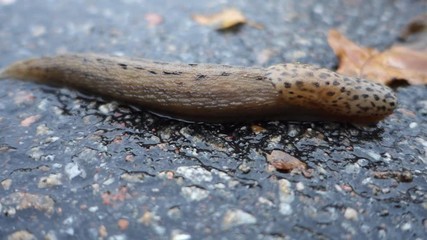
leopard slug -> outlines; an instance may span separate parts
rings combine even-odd
[[[138,59],[92,54],[66,54],[52,57],[42,57],[14,63],[0,72],[0,79],[12,78],[26,80],[44,84],[69,87],[128,103],[138,105],[152,112],[171,117],[191,121],[224,122],[264,120],[327,121],[370,123],[379,121],[392,113],[396,106],[396,98],[392,90],[385,86],[362,79],[343,76],[326,69],[306,64],[279,64],[268,68],[242,67],[222,65],[167,63]]]

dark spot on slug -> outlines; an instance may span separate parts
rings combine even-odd
[[[187,64],[192,67],[198,66],[198,64]]]
[[[197,75],[196,76],[196,80],[200,80],[203,79],[207,77],[207,75],[199,74]]]
[[[169,63],[165,62],[161,62],[153,61],[153,63],[160,65],[169,65]]]
[[[264,80],[264,77],[260,76],[259,76],[255,79],[258,80]]]
[[[298,87],[302,87],[304,84],[304,82],[302,81],[297,81],[295,82]]]
[[[303,96],[301,95],[297,95],[297,98],[303,98]]]
[[[340,90],[341,92],[345,92],[346,90],[345,86],[344,88],[343,86]]]
[[[155,75],[156,74],[158,74],[154,71],[150,70],[148,72]]]
[[[315,75],[311,72],[306,72],[305,75],[309,77],[313,77]],[[306,69],[306,66],[305,67]]]
[[[317,82],[313,82],[315,83],[311,83],[317,88],[320,87],[320,84]]]
[[[375,94],[373,95],[375,100],[378,101],[380,99],[378,95]]]
[[[334,87],[335,86],[336,86],[340,85],[339,81],[335,80],[333,82]]]
[[[284,85],[285,88],[291,88],[292,87],[291,83],[287,82],[285,82]]]
[[[332,91],[328,92],[327,93],[328,96],[332,96],[335,95],[335,92],[330,92]]]
[[[371,88],[369,87],[365,89],[369,92],[373,92],[374,90]]]
[[[362,87],[361,86],[357,86],[354,88],[360,90]]]
[[[293,91],[289,91],[289,94],[294,94],[294,92]]]
[[[394,98],[392,94],[391,93],[387,93],[384,97],[387,99],[390,98]]]
[[[330,74],[325,73],[321,73],[319,76],[319,78],[324,79],[326,79],[330,77]]]
[[[325,82],[326,85],[330,85],[330,82],[328,81]]]
[[[135,67],[135,69],[142,70],[146,70],[142,67]]]
[[[362,97],[366,99],[367,98],[370,96],[367,94],[362,94]]]
[[[182,73],[183,72],[177,71],[170,72],[164,71],[163,70],[163,74],[168,75],[181,75]]]
[[[392,102],[388,104],[393,107],[396,105],[394,104],[396,103]]]
[[[127,65],[122,63],[118,63],[119,66],[123,69],[127,69]]]
[[[223,72],[222,71],[221,76],[229,76],[232,74],[227,72]],[[272,74],[270,73],[268,73],[267,76]]]
[[[355,95],[351,98],[354,100],[358,100],[359,98],[359,96],[357,95]]]

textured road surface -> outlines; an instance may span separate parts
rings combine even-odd
[[[0,81],[0,235],[6,239],[122,239],[408,239],[426,239],[427,228],[427,89],[424,85],[396,89],[400,106],[392,116],[374,126],[329,123],[261,122],[245,124],[212,125],[184,123],[155,116],[139,108],[126,106],[67,89],[60,89],[12,80]],[[384,50],[396,41],[400,30],[412,17],[427,11],[427,3],[423,0],[332,0],[234,1],[112,0],[98,1],[70,0],[0,0],[0,68],[18,59],[68,52],[95,52],[142,57],[165,61],[204,62],[251,66],[267,66],[275,63],[296,61],[324,66],[333,69],[337,61],[326,41],[326,32],[335,27],[359,44]],[[258,29],[247,24],[233,31],[223,32],[195,23],[190,16],[197,13],[208,14],[229,7],[239,8],[251,21],[264,26]],[[265,159],[274,150],[285,152],[308,164],[307,172],[286,173],[277,171]]]

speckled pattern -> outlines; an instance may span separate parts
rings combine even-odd
[[[0,238],[35,237],[42,239],[249,239],[425,239],[427,231],[427,96],[427,87],[413,86],[395,89],[399,104],[393,114],[373,126],[345,124],[274,121],[239,124],[197,124],[174,121],[151,114],[144,109],[116,103],[81,92],[14,80],[3,80],[0,84]],[[425,0],[298,0],[257,0],[209,1],[189,0],[185,2],[172,0],[61,0],[0,0],[0,68],[18,60],[74,52],[90,52],[139,57],[169,62],[204,63],[267,67],[275,64],[298,62],[334,69],[338,62],[326,40],[326,32],[335,27],[359,44],[384,50],[395,42],[402,26],[413,17],[427,11]],[[191,17],[194,13],[208,14],[230,6],[241,9],[249,20],[263,25],[262,29],[244,25],[230,32],[223,32],[195,23]],[[307,173],[277,172],[265,157],[273,151],[283,151],[307,164]],[[160,17],[164,21],[154,26],[146,20]]]
[[[305,64],[282,64],[273,66],[268,68],[267,76],[272,82],[283,98],[287,102],[312,111],[320,109],[321,112],[326,112],[327,114],[340,116],[344,119],[356,120],[369,122],[373,119],[382,119],[392,113],[396,106],[396,97],[391,89],[382,85],[363,79],[343,76],[326,69]]]

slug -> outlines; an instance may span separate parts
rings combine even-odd
[[[396,106],[396,97],[388,87],[362,79],[343,76],[329,70],[306,64],[280,64],[265,68],[253,68],[222,65],[166,63],[147,60],[92,54],[67,54],[57,56],[32,59],[14,63],[0,72],[0,79],[12,78],[32,81],[37,83],[69,87],[128,103],[138,105],[155,113],[179,119],[190,121],[223,122],[265,120],[328,121],[364,123],[373,123],[381,120],[393,112]]]

